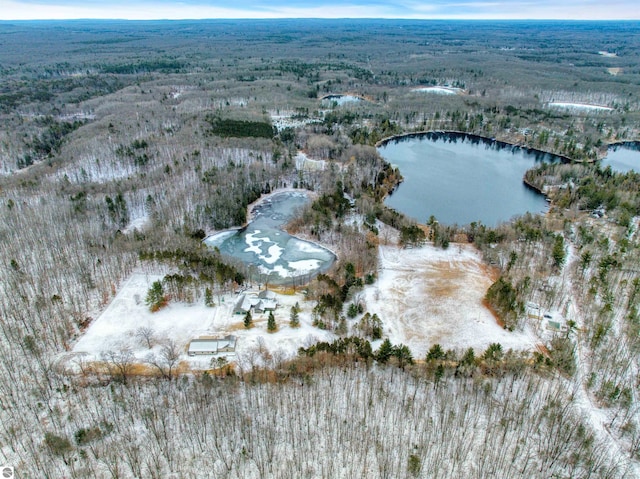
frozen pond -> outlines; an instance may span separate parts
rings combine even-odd
[[[362,98],[354,95],[328,95],[322,98],[323,103],[331,104],[335,102],[338,106],[354,102],[356,103],[364,100]]]
[[[503,143],[469,135],[453,133],[429,133],[423,135],[407,137],[391,141],[380,147],[379,152],[391,164],[398,167],[404,179],[396,191],[385,200],[385,204],[423,223],[432,215],[441,223],[462,225],[477,221],[489,226],[494,226],[526,212],[538,213],[546,211],[548,207],[545,197],[523,183],[524,172],[540,161],[559,161],[558,157],[540,152],[531,151]]]
[[[335,255],[323,247],[290,235],[281,228],[293,215],[296,210],[309,202],[308,196],[302,192],[281,192],[265,199],[253,209],[254,218],[245,229],[223,232],[205,239],[205,244],[211,248],[217,247],[223,255],[227,255],[240,260],[248,266],[248,272],[255,280],[279,284],[284,284],[297,280],[305,282],[316,274],[326,271],[335,261]]]
[[[607,155],[602,161],[602,167],[610,166],[613,171],[624,173],[633,170],[636,172],[640,172],[640,142],[627,142],[618,144],[610,145],[608,149]]]

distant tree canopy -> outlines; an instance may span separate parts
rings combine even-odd
[[[224,137],[247,137],[266,138],[270,139],[274,137],[276,132],[273,126],[267,122],[229,119],[223,119],[214,115],[208,115],[205,120],[210,124],[209,134]]]
[[[124,63],[107,65],[102,66],[102,72],[114,74],[135,74],[152,72],[169,73],[179,73],[185,70],[188,65],[186,62],[174,59],[169,59],[159,58],[128,63]]]

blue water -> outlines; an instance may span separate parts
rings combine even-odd
[[[527,212],[536,213],[547,212],[548,206],[545,197],[522,183],[524,173],[540,161],[559,161],[558,157],[540,152],[531,151],[486,139],[457,134],[432,133],[415,137],[408,137],[391,142],[379,148],[380,154],[393,165],[398,167],[405,180],[393,194],[385,200],[385,204],[423,223],[432,215],[441,223],[462,225],[477,221],[492,227]]]
[[[602,167],[611,166],[612,170],[618,172],[625,173],[632,170],[636,172],[640,172],[640,142],[629,142],[609,146],[607,155],[602,161]]]
[[[326,249],[313,243],[292,236],[280,228],[294,215],[296,210],[311,201],[304,192],[283,192],[268,198],[253,209],[254,218],[247,227],[241,230],[228,231],[206,238],[205,243],[211,248],[218,248],[222,254],[238,259],[247,265],[247,273],[256,281],[280,284],[302,279],[309,279],[319,273],[327,270],[335,260],[333,253]]]

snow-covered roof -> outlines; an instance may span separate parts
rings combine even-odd
[[[188,354],[196,353],[215,353],[222,349],[228,348],[235,349],[236,345],[236,337],[232,335],[228,335],[223,338],[206,338],[192,339],[189,345]]]
[[[278,304],[276,300],[263,299],[256,303],[254,306],[256,310],[266,311],[267,310],[274,310],[276,309]]]
[[[201,353],[210,352],[215,353],[218,349],[218,339],[193,339],[190,343],[188,353]]]
[[[259,292],[258,297],[261,299],[269,299],[274,300],[276,297],[276,293],[270,290],[264,290]]]

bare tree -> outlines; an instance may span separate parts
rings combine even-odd
[[[117,350],[112,350],[101,352],[101,358],[105,363],[109,373],[113,377],[126,383],[129,376],[132,370],[134,358],[132,351],[127,347],[123,347]]]
[[[135,331],[135,335],[138,340],[150,350],[153,346],[155,341],[153,329],[147,326],[141,326]]]
[[[158,354],[150,353],[146,358],[146,362],[157,369],[161,375],[163,377],[170,380],[173,376],[180,357],[180,350],[176,342],[172,338],[163,340]]]

